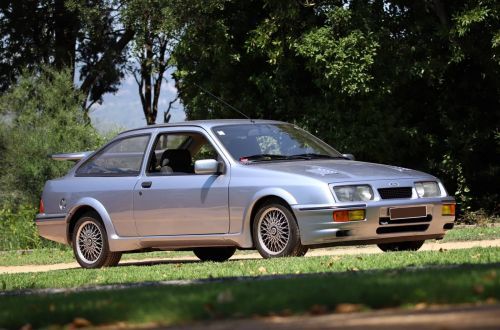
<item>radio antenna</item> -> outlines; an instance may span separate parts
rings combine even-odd
[[[222,99],[196,83],[193,82],[193,84],[204,92],[212,97],[218,101],[231,109],[239,114],[253,122],[253,120],[248,116],[241,111],[236,108],[227,102]]]

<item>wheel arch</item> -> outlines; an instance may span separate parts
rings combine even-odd
[[[250,207],[248,208],[249,212],[247,211],[244,231],[248,233],[251,241],[252,247],[255,247],[252,228],[253,228],[254,219],[256,214],[262,206],[270,201],[275,200],[282,203],[284,206],[288,207],[291,213],[295,215],[291,206],[297,204],[296,200],[289,192],[285,190],[280,188],[274,189],[267,189],[260,192],[255,195],[253,199],[254,201]]]
[[[104,206],[98,201],[92,198],[83,198],[76,203],[71,209],[68,214],[69,214],[67,221],[67,240],[70,245],[72,242],[72,236],[76,222],[80,219],[82,215],[88,212],[95,212],[99,217],[99,219],[105,227],[107,236],[109,242],[111,237],[116,236],[116,232],[112,223],[109,215]]]

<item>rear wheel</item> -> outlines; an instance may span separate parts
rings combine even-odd
[[[404,242],[386,243],[379,244],[377,245],[381,250],[385,252],[398,251],[416,251],[420,249],[424,243],[424,239],[419,241],[408,241]]]
[[[228,260],[235,253],[236,249],[235,247],[204,247],[202,248],[197,248],[193,249],[194,254],[202,261],[206,261],[221,262]]]
[[[303,246],[300,241],[300,232],[295,218],[293,214],[287,206],[278,201],[272,201],[261,207],[255,216],[253,224],[253,237],[255,246],[260,254],[263,258],[284,257],[303,256],[308,251],[307,247]]]
[[[98,215],[94,212],[90,212],[83,215],[77,222],[74,229],[72,237],[72,244],[75,257],[78,263],[84,268],[96,268],[117,266],[121,258],[121,253],[117,252],[110,252],[106,231]]]

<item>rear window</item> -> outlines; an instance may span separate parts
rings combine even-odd
[[[134,176],[139,175],[145,151],[149,141],[150,135],[141,135],[120,139],[110,144],[83,164],[76,172],[78,176]]]

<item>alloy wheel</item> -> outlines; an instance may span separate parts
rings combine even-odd
[[[263,249],[270,255],[277,255],[284,251],[290,239],[290,227],[289,220],[284,212],[278,208],[272,207],[263,212],[258,221],[258,240]]]
[[[101,230],[94,222],[90,221],[85,221],[79,228],[76,236],[77,240],[76,249],[79,257],[85,262],[89,264],[95,263],[101,255],[103,250],[103,235]]]

